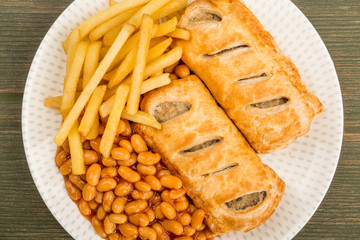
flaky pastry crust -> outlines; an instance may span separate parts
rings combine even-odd
[[[175,43],[183,47],[183,55],[182,60],[202,79],[213,95],[243,134],[253,148],[260,153],[267,153],[287,146],[301,136],[308,132],[313,118],[322,111],[323,107],[317,97],[310,93],[302,82],[297,69],[290,59],[285,56],[278,47],[274,39],[263,27],[256,17],[244,4],[237,0],[197,0],[188,6],[179,23],[179,27],[186,29],[192,34],[189,41],[180,40]],[[267,104],[278,104],[271,107]]]

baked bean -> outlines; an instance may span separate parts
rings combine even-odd
[[[125,148],[130,152],[128,153],[131,153],[133,152],[133,148],[130,141],[126,140],[127,139],[122,139],[121,141],[120,139],[119,146]]]
[[[83,189],[82,195],[83,197],[86,201],[90,201],[94,199],[96,195],[97,192],[96,187],[92,186],[91,185],[87,183],[87,185],[86,183]]]
[[[137,162],[137,155],[135,153],[131,153],[130,155],[130,159],[126,160],[119,160],[117,161],[118,165],[123,166],[127,166],[129,167],[133,165]]]
[[[72,200],[76,201],[80,199],[81,197],[81,192],[74,184],[69,181],[66,181],[65,185],[66,191],[67,189],[68,194]]]
[[[106,239],[107,235],[104,230],[103,224],[104,223],[95,216],[93,216],[92,219],[92,224],[94,228],[94,229],[99,236]]]
[[[117,161],[113,158],[111,156],[108,158],[103,157],[102,162],[103,165],[107,167],[113,167],[117,166]]]
[[[65,176],[65,175],[69,175],[71,173],[72,165],[71,159],[70,159],[66,161],[60,166],[59,170],[61,174]]]
[[[186,190],[182,188],[180,189],[174,190],[174,189],[169,191],[169,197],[172,199],[178,199],[180,197],[184,196],[186,192]]]
[[[110,212],[112,209],[112,205],[115,198],[115,196],[113,192],[114,191],[108,191],[104,193],[103,200],[102,204],[104,209],[106,212]]]
[[[175,234],[176,235],[181,235],[183,232],[183,226],[178,222],[174,220],[167,220],[167,219],[163,221],[163,225],[164,229],[170,232]]]
[[[149,218],[149,222],[153,222],[155,219],[155,212],[150,208],[148,208],[145,212],[145,213],[148,217]]]
[[[187,207],[190,209],[188,209],[191,214],[192,214],[198,209],[192,204],[191,204]]]
[[[147,215],[143,213],[137,213],[139,214],[134,214],[129,216],[129,222],[137,226],[144,227],[148,226],[149,224],[149,219]]]
[[[206,239],[206,234],[204,232],[200,232],[196,235],[195,240],[206,240],[207,238]]]
[[[110,234],[112,234],[116,229],[116,224],[109,220],[109,216],[106,216],[103,223],[104,227],[104,229],[105,233]]]
[[[124,237],[133,238],[137,238],[138,234],[138,231],[137,227],[129,223],[125,223],[120,225],[119,226],[118,228],[122,235],[126,236]]]
[[[98,219],[103,220],[104,220],[104,219],[107,215],[106,211],[104,210],[103,206],[99,206],[97,210],[97,211],[96,215]]]
[[[182,187],[182,183],[181,179],[175,176],[171,175],[164,175],[166,176],[162,176],[160,179],[161,184],[165,187],[173,189],[180,189]]]
[[[159,154],[157,153],[152,153],[151,151],[148,151],[144,152],[140,152],[137,158],[137,161],[145,165],[153,165],[159,162],[161,158]]]
[[[90,150],[91,149],[90,144],[90,142],[89,141],[85,141],[83,144],[83,149],[86,150]]]
[[[203,222],[205,215],[205,214],[204,210],[200,209],[197,209],[192,215],[191,226],[196,229],[199,230]]]
[[[160,204],[156,206],[154,207],[156,208],[154,208],[157,219],[161,220],[165,219],[165,217],[162,211],[161,212],[161,208]]]
[[[55,160],[55,162],[58,167],[62,165],[65,161],[69,159],[70,155],[64,150],[59,151],[56,155]]]
[[[166,202],[163,202],[160,204],[160,208],[163,214],[166,218],[171,219],[169,220],[175,219],[176,215],[177,214],[175,209],[170,203]]]
[[[70,154],[70,148],[69,143],[67,138],[62,145],[63,150]]]
[[[139,234],[141,238],[141,239],[156,240],[157,238],[157,234],[155,230],[149,227],[139,227],[138,232],[139,230]]]
[[[148,192],[151,191],[151,186],[147,183],[143,181],[140,181],[135,183],[135,188],[139,190],[140,191],[144,192]]]
[[[92,150],[85,150],[83,151],[84,159],[84,164],[86,165],[90,165],[94,163],[97,163],[99,161],[99,157],[96,151]]]
[[[172,80],[177,80],[178,78],[178,76],[176,74],[172,73],[169,75],[169,78]]]
[[[121,177],[125,180],[129,182],[136,182],[140,180],[140,175],[135,171],[128,167],[124,166],[120,166],[118,169],[118,172]]]
[[[125,123],[126,127],[125,131],[124,131],[120,134],[123,136],[130,136],[132,133],[131,125],[130,125],[129,121],[125,119],[120,119]]]
[[[82,142],[83,144],[86,140],[86,136],[85,138],[83,135],[80,135],[81,144]],[[80,122],[81,122],[81,121],[80,120]]]
[[[121,240],[121,238],[120,234],[115,232],[116,233],[113,233],[108,236],[109,240]]]
[[[191,236],[195,234],[196,230],[196,229],[190,226],[186,226],[185,225],[183,234],[186,236]]]
[[[114,159],[119,160],[126,160],[130,159],[130,153],[126,148],[122,147],[116,147],[111,150],[111,155]]]
[[[204,230],[206,226],[205,225],[203,222],[201,225],[197,230],[200,231]]]
[[[158,173],[156,175],[156,177],[160,179],[161,177],[167,175],[171,175],[170,171],[168,170],[162,170],[158,171]]]
[[[138,200],[148,200],[152,198],[154,194],[154,192],[152,191],[146,192],[142,192],[137,190],[133,190],[131,193],[132,198]]]
[[[91,165],[86,172],[86,179],[89,185],[95,186],[99,183],[101,171],[101,166],[99,164],[95,163]]]
[[[79,209],[82,214],[86,216],[91,214],[92,212],[91,208],[89,206],[88,202],[86,201],[82,198],[81,198],[78,204]]]
[[[119,198],[115,198],[112,204],[112,211],[115,213],[121,213],[124,209],[126,202],[127,204],[127,199],[126,199],[122,197],[117,197]]]
[[[124,132],[126,129],[126,125],[124,121],[122,120],[120,120],[118,125],[117,127],[116,134],[120,134]]]
[[[103,168],[101,171],[100,178],[112,178],[116,176],[117,176],[118,172],[117,174],[117,168],[113,167],[105,167],[107,168]]]
[[[81,190],[83,190],[84,187],[86,183],[79,175],[75,175],[71,174],[69,176],[69,180],[74,184]]]
[[[97,208],[99,204],[93,199],[88,202],[90,209],[94,210],[97,209]]]
[[[137,134],[135,134],[131,136],[130,141],[131,139],[131,144],[135,152],[138,153],[148,151],[148,148],[145,142],[141,136]]]
[[[179,66],[175,67],[174,72],[179,78],[184,78],[189,76],[190,74],[190,70],[186,65],[182,64],[183,65],[177,65]]]
[[[128,215],[138,213],[144,210],[148,207],[148,205],[147,201],[143,200],[138,200],[130,202],[125,205],[125,211]]]
[[[153,190],[158,191],[160,190],[162,186],[161,187],[161,183],[159,179],[154,176],[150,175],[144,178],[145,182],[146,182],[150,185]]]
[[[167,202],[172,202],[172,200],[169,196],[169,191],[168,190],[164,190],[161,194],[161,197],[162,201]]]
[[[175,208],[179,211],[185,211],[189,206],[189,205],[188,201],[175,201]]]
[[[114,191],[115,195],[120,197],[122,196],[126,196],[130,194],[133,190],[133,188],[132,184],[125,181],[120,181],[122,182],[119,182]]]
[[[152,228],[156,231],[158,239],[159,240],[170,240],[170,238],[166,232],[165,231],[163,227],[160,223],[155,223],[153,224],[152,224],[151,228]]]
[[[180,237],[173,239],[176,240],[193,240],[193,238],[191,237],[187,237],[183,236],[185,237]]]
[[[102,192],[97,192],[96,196],[95,197],[95,201],[100,204],[102,203],[103,199],[103,197],[104,193]]]
[[[103,125],[99,125],[99,129],[98,132],[100,136],[102,136],[105,130],[105,127]]]
[[[122,224],[126,222],[127,220],[127,216],[123,214],[117,214],[113,213],[109,215],[110,222],[111,220],[114,223],[118,224]]]
[[[185,212],[186,213],[181,213],[179,216],[178,220],[179,220],[181,224],[185,226],[190,224],[191,222],[191,216],[190,214]]]
[[[90,144],[91,148],[97,152],[98,153],[100,153],[99,148],[101,140],[101,137],[97,137],[97,138],[90,140]]]
[[[138,172],[139,172],[144,175],[154,175],[156,174],[156,170],[155,166],[151,165],[150,166],[139,163],[138,163],[136,167]]]
[[[97,185],[96,187],[99,192],[105,192],[111,190],[112,190],[116,187],[117,183],[113,178],[104,178],[106,179],[101,179]]]

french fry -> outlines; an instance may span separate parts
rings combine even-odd
[[[151,15],[158,10],[163,6],[171,0],[152,0],[143,7],[134,15],[126,22],[129,24],[131,24],[137,27],[137,29],[142,21],[143,14],[144,15]]]
[[[167,18],[171,19],[171,18],[175,17],[179,22],[181,18],[182,13],[181,15],[179,12],[180,11],[177,11],[167,16]]]
[[[170,84],[171,81],[169,77],[169,76],[171,74],[167,73],[154,77],[150,78],[142,83],[141,94],[143,94],[150,91],[163,86]]]
[[[153,37],[155,38],[166,35],[176,30],[176,27],[178,23],[177,19],[175,17],[171,19],[170,20],[163,23],[159,25],[159,28],[157,32]]]
[[[143,82],[140,93],[143,94],[152,90],[169,84],[171,81],[169,77],[170,73],[166,73],[162,75],[157,77],[150,78],[147,80]],[[107,93],[108,95],[106,101],[102,103],[99,109],[100,116],[103,118],[107,117],[110,113],[113,106],[115,97],[114,94],[115,94],[113,89],[117,90],[114,88],[109,90],[106,92],[105,97]]]
[[[95,42],[90,43],[85,59],[83,73],[83,77],[82,88],[84,89],[91,78],[91,77],[95,71],[98,65],[100,52],[101,47],[102,43],[99,41]]]
[[[89,99],[91,95],[99,83],[117,54],[131,34],[134,32],[135,28],[134,26],[125,24],[122,29],[115,41],[99,65],[97,69],[81,94],[70,111],[56,135],[54,139],[55,143],[59,146],[64,142],[71,128],[74,123],[78,118],[85,105]]]
[[[97,115],[98,115],[98,111],[101,104],[106,91],[107,87],[106,85],[102,85],[97,87],[96,87],[88,103],[83,117],[78,130],[83,136],[87,136],[88,135]]]
[[[120,31],[121,30],[121,26],[117,26],[104,33],[103,40],[103,45],[107,47],[110,47],[112,44],[117,35]]]
[[[112,88],[117,85],[130,73],[131,73],[135,65],[136,56],[136,52],[134,48],[126,57],[120,65],[118,69],[117,69],[115,73],[113,73],[110,79],[108,87]],[[172,40],[171,38],[168,38],[156,45],[150,49],[149,49],[146,62],[148,63],[149,62],[161,56],[171,44]]]
[[[62,97],[64,96],[55,96],[57,97],[53,97],[45,98],[44,102],[44,106],[47,107],[60,109],[61,104],[62,100]],[[80,96],[80,92],[77,92],[75,96],[75,100]]]
[[[133,72],[131,86],[126,107],[127,113],[134,115],[137,111],[139,107],[140,95],[141,87],[143,80],[147,57],[149,49],[150,42],[152,34],[153,21],[149,15],[143,15],[140,28],[140,37],[138,45],[136,51],[136,57],[135,66]]]
[[[99,134],[99,114],[97,113],[95,117],[95,120],[89,132],[86,136],[85,138],[88,140],[95,139]]]
[[[150,126],[157,129],[161,129],[161,124],[150,114],[139,110],[135,115],[128,114],[126,111],[123,111],[121,118],[122,118],[135,122]]]
[[[190,34],[187,30],[178,28],[177,27],[174,31],[167,34],[165,35],[167,36],[179,39],[188,40],[190,39]]]
[[[67,114],[73,105],[75,100],[75,96],[78,80],[79,82],[79,77],[82,69],[85,57],[88,47],[89,43],[82,41],[77,44],[73,60],[68,73],[65,78],[65,82],[64,86],[62,102],[60,109],[60,113],[63,115],[67,115]]]
[[[109,47],[103,47],[100,49],[99,60],[100,62],[104,57],[109,49]]]
[[[68,138],[70,150],[72,166],[72,173],[75,175],[80,175],[85,174],[85,168],[83,150],[83,146],[81,141],[81,137],[78,131],[78,123],[76,120],[69,133]]]
[[[76,91],[77,92],[81,92],[83,89],[83,78],[80,77],[77,84]]]
[[[119,123],[122,111],[123,111],[129,91],[129,86],[124,84],[125,85],[121,84],[118,88],[115,95],[115,99],[112,110],[109,116],[100,144],[99,149],[103,156],[103,157],[107,158],[110,156],[110,152],[112,148],[116,133],[117,127]]]
[[[159,71],[177,62],[181,58],[182,54],[182,49],[179,45],[165,54],[154,60],[148,63],[148,64],[145,69],[144,75],[144,79],[148,78],[149,77]],[[124,81],[123,79],[123,83],[130,84],[132,80],[132,75],[129,75]]]
[[[45,98],[44,105],[46,107],[53,108],[57,108],[59,109],[61,105],[62,97],[63,96],[56,96],[58,97],[53,97]]]
[[[140,7],[136,7],[120,14],[112,18],[98,26],[89,33],[89,37],[90,41],[95,41],[101,38],[105,33],[114,28],[121,25],[122,24],[139,10],[140,10]],[[120,27],[117,33],[117,35],[120,31],[121,29]]]
[[[150,76],[154,77],[157,77],[162,75],[163,74],[163,70],[159,70],[159,71],[155,73],[152,75]]]
[[[117,2],[114,0],[109,0],[109,5],[110,7],[116,4]]]
[[[188,0],[172,0],[169,2],[161,8],[152,14],[151,13],[151,17],[155,20],[160,19],[167,16],[172,14],[178,11],[179,10],[181,10],[187,6],[188,2]]]
[[[66,74],[64,75],[68,75],[70,70],[71,65],[73,60],[76,48],[77,43],[80,41],[80,31],[77,29],[76,29],[72,31],[69,36],[69,41],[68,45],[69,51],[67,56],[66,69]],[[66,84],[66,83],[67,82],[63,83]]]
[[[76,28],[80,31],[80,39],[84,38],[85,36],[89,34],[89,32],[99,25],[115,16],[133,8],[143,5],[149,2],[150,0],[124,0],[94,15],[85,21]],[[65,40],[64,44],[63,44],[65,52],[67,52],[68,42],[68,40]]]
[[[177,65],[179,64],[179,61],[178,61],[173,64],[165,68],[164,67],[164,71],[163,69],[164,73],[172,73]]]

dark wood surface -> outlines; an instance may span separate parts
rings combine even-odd
[[[37,48],[50,26],[64,9],[70,4],[72,0],[0,0],[0,239],[72,239],[54,218],[43,202],[34,184],[28,168],[23,148],[21,132],[21,103],[28,70]],[[343,95],[345,119],[343,147],[337,171],[330,188],[322,204],[308,223],[294,239],[360,239],[360,88],[360,0],[292,0],[310,20],[318,31],[327,46],[336,66]]]

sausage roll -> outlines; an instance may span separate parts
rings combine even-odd
[[[251,145],[259,153],[265,153],[286,147],[297,138],[308,132],[311,122],[316,115],[322,112],[323,107],[317,97],[310,93],[302,82],[298,72],[291,60],[283,55],[270,34],[266,32],[261,24],[251,11],[242,3],[237,0],[197,0],[188,6],[179,23],[180,27],[189,30],[192,38],[188,41],[180,40],[175,43],[183,46],[183,55],[182,59],[204,82],[210,91]]]
[[[158,130],[142,124],[135,124],[134,130],[142,136],[150,147],[161,155],[163,161],[171,171],[182,179],[187,193],[198,208],[202,208],[206,213],[206,221],[210,229],[217,235],[232,231],[248,231],[262,224],[272,215],[279,203],[285,188],[285,184],[270,167],[262,163],[260,159],[228,117],[217,104],[199,78],[195,76],[191,76],[181,80],[175,80],[169,85],[153,91],[145,95],[141,103],[141,109],[153,115],[162,125],[162,129]]]

